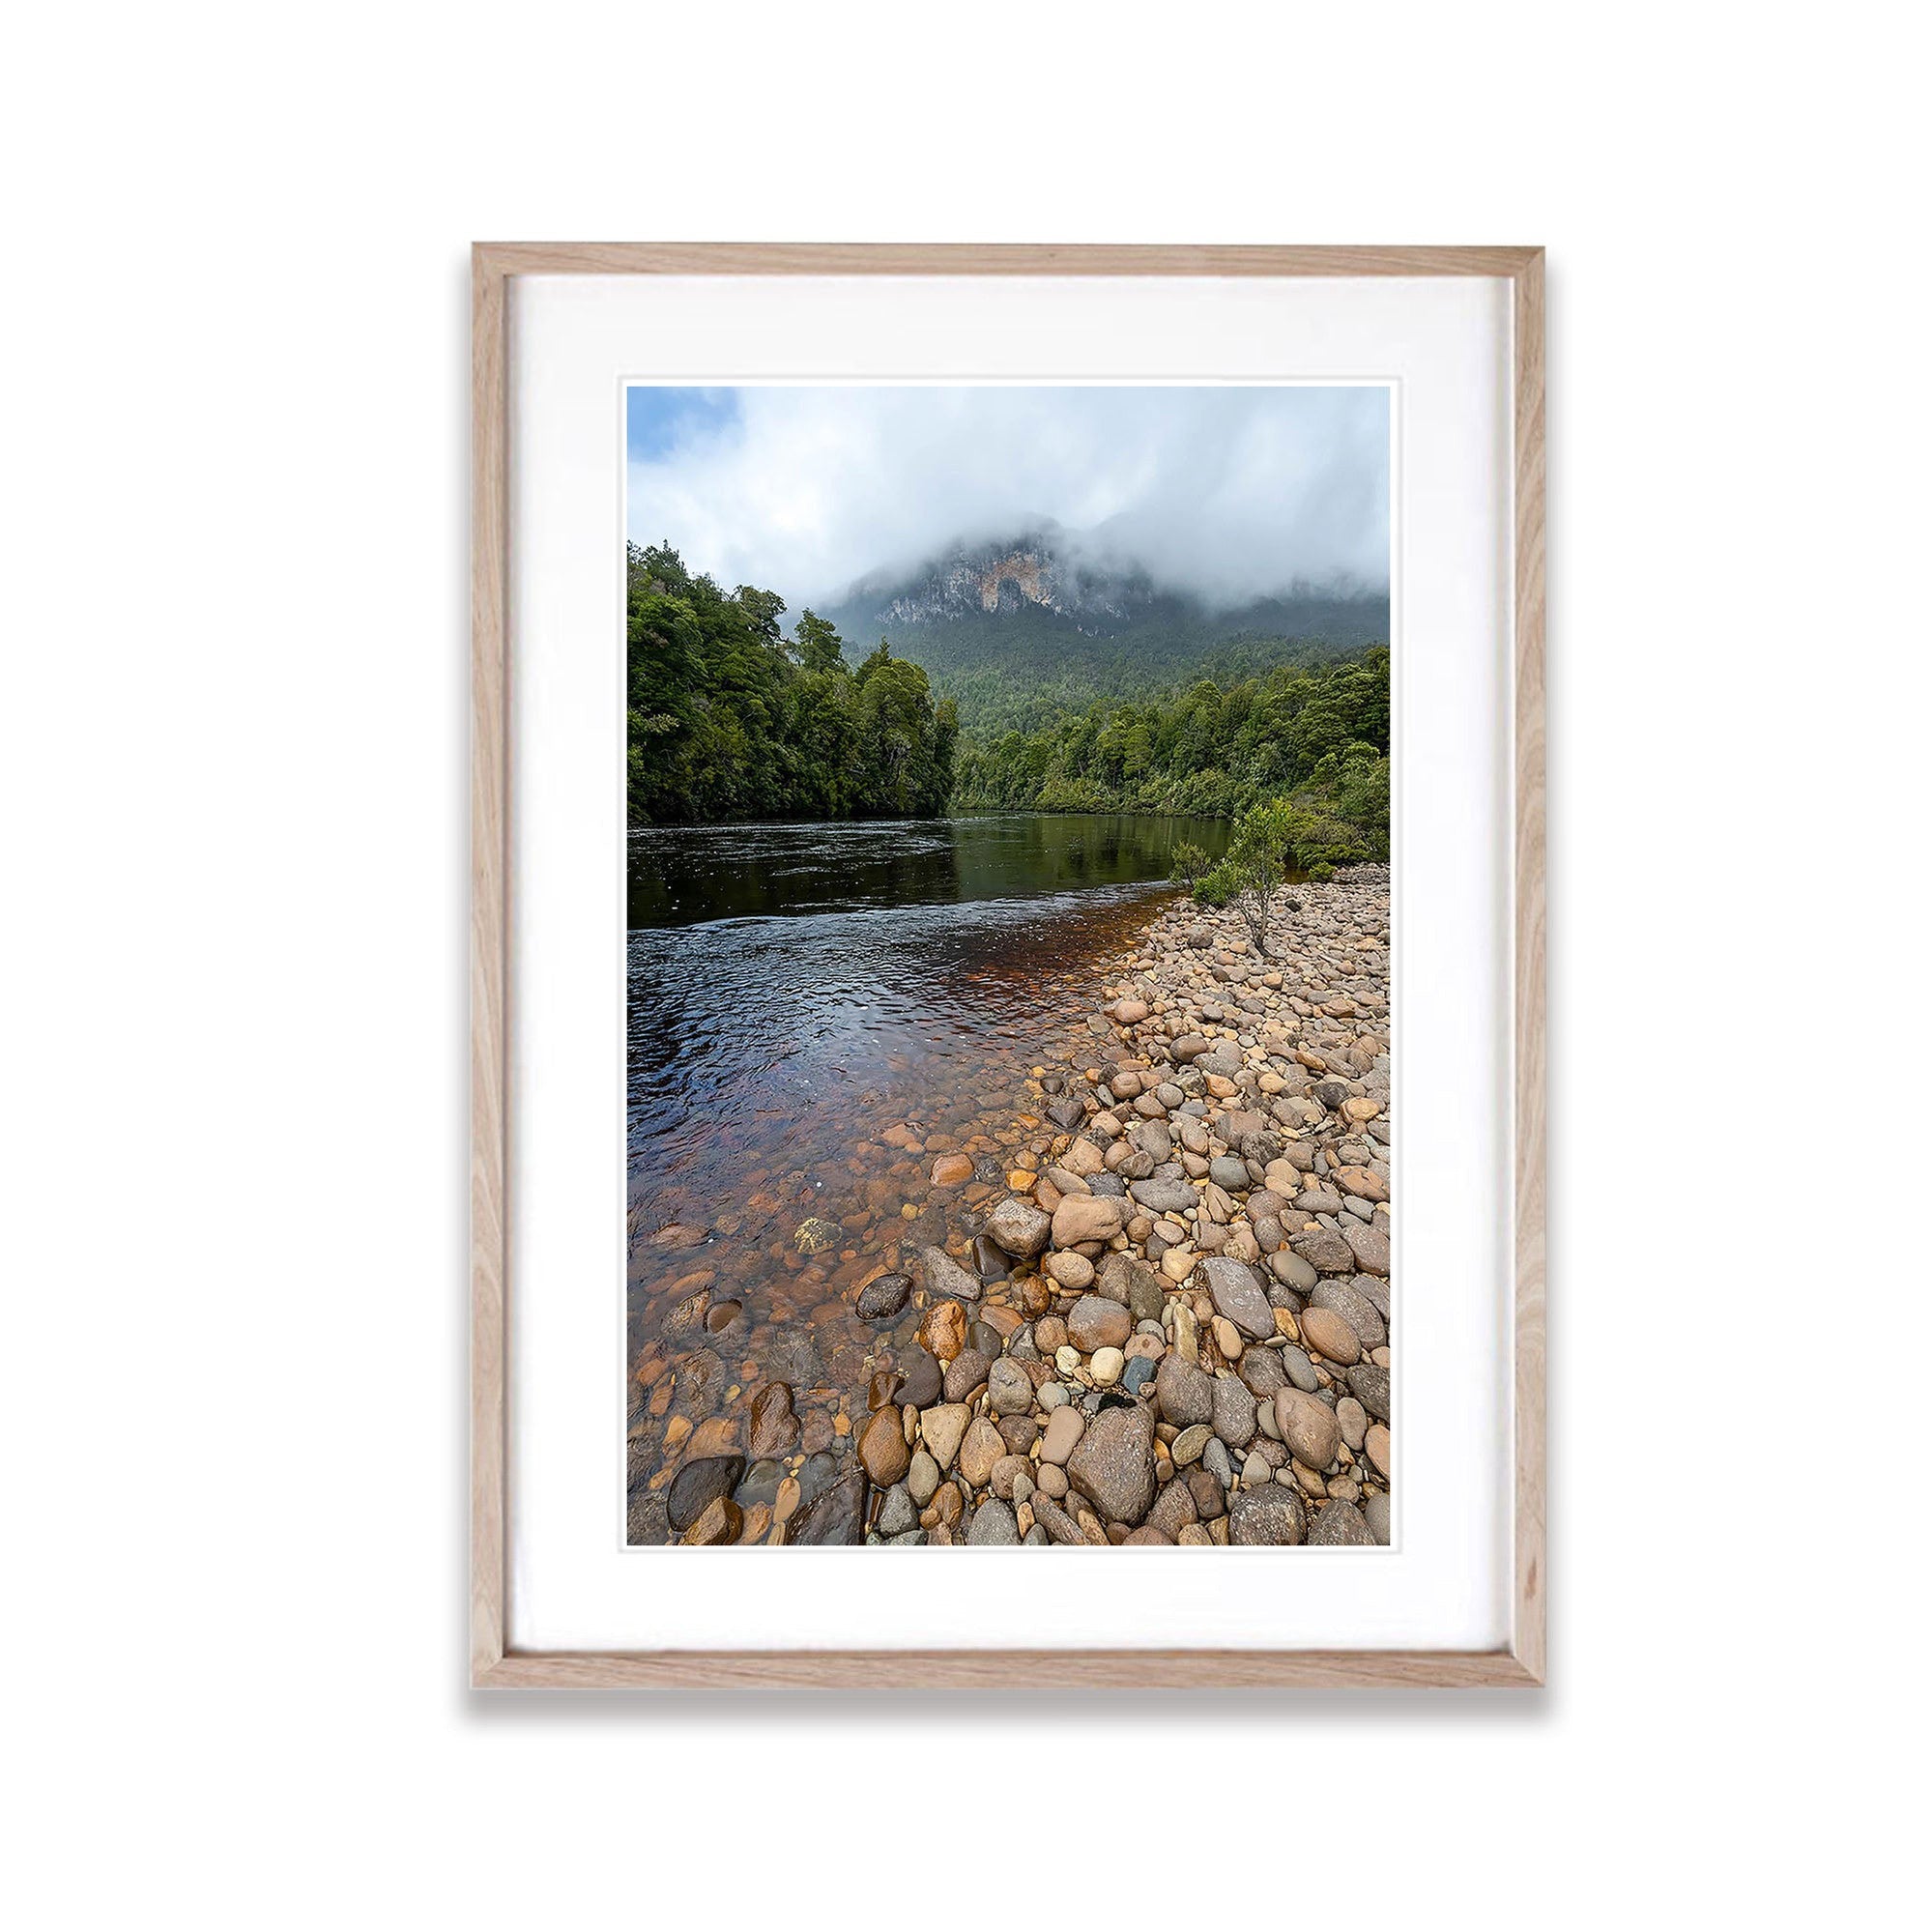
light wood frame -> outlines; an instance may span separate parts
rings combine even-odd
[[[830,1688],[1103,1687],[1536,1687],[1545,1680],[1545,988],[1543,250],[1536,247],[476,244],[473,251],[472,1469],[471,1680],[475,1686]],[[1494,1652],[1274,1651],[990,1651],[521,1653],[506,1650],[508,1218],[512,1210],[507,1068],[509,1052],[509,492],[505,319],[509,280],[521,274],[1479,276],[1509,280],[1514,291],[1514,1599],[1510,1642]]]

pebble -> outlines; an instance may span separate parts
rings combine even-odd
[[[995,1415],[1003,1416],[1024,1414],[1030,1410],[1035,1400],[1035,1392],[1031,1379],[1016,1361],[1002,1357],[991,1364],[987,1383],[989,1403]]]
[[[1370,1495],[1363,1507],[1364,1518],[1375,1543],[1386,1547],[1391,1540],[1392,1515],[1391,1498],[1387,1492],[1377,1491]]]
[[[1296,1389],[1283,1389],[1274,1398],[1274,1418],[1282,1439],[1295,1456],[1314,1470],[1325,1470],[1336,1460],[1341,1445],[1341,1431],[1334,1411],[1314,1397]]]
[[[1041,1443],[1041,1464],[1062,1465],[1066,1463],[1084,1432],[1085,1421],[1080,1410],[1070,1405],[1054,1408],[1050,1414]]]
[[[859,1460],[873,1484],[882,1486],[896,1483],[907,1474],[910,1459],[910,1448],[907,1442],[901,1413],[897,1407],[887,1407],[874,1413],[859,1436],[856,1452]]]
[[[803,1508],[787,1526],[787,1542],[801,1544],[855,1544],[863,1542],[866,1488],[866,1479],[860,1470],[849,1473]]]
[[[905,1485],[899,1484],[888,1489],[882,1500],[874,1527],[880,1536],[888,1538],[899,1536],[916,1528],[918,1506]]]
[[[1365,1351],[1381,1345],[1387,1341],[1387,1329],[1382,1315],[1372,1303],[1350,1283],[1333,1280],[1318,1282],[1310,1297],[1311,1309],[1330,1311],[1346,1323],[1356,1336],[1361,1349]]]
[[[1328,1308],[1312,1304],[1300,1314],[1299,1325],[1303,1338],[1314,1351],[1329,1360],[1346,1366],[1359,1362],[1362,1351],[1360,1339],[1356,1332],[1341,1314]]]
[[[1351,1223],[1343,1229],[1345,1245],[1354,1261],[1364,1273],[1385,1277],[1389,1272],[1391,1260],[1391,1248],[1388,1234],[1378,1226],[1365,1226]]]
[[[749,1438],[749,1454],[754,1459],[770,1458],[784,1456],[795,1446],[799,1435],[799,1426],[793,1409],[793,1391],[785,1382],[772,1382],[764,1386],[752,1400]]]
[[[1073,1251],[1055,1251],[1048,1256],[1044,1264],[1045,1270],[1059,1286],[1076,1291],[1085,1288],[1094,1279],[1094,1266],[1084,1255]]]
[[[983,1285],[975,1276],[938,1248],[930,1246],[922,1251],[921,1260],[924,1285],[930,1296],[966,1302],[978,1301]]]
[[[1290,1488],[1271,1483],[1238,1491],[1228,1510],[1229,1543],[1241,1546],[1299,1544],[1305,1541],[1307,1526],[1305,1508]]]
[[[1108,1241],[1122,1231],[1124,1221],[1119,1201],[1105,1196],[1069,1196],[1054,1211],[1052,1223],[1052,1240],[1056,1248],[1070,1248],[1085,1241]]]
[[[951,1403],[934,1406],[922,1412],[919,1424],[920,1436],[932,1458],[942,1472],[950,1467],[970,1418],[970,1410],[963,1403]]]
[[[991,1355],[985,1350],[969,1347],[961,1351],[946,1368],[943,1382],[943,1394],[948,1404],[966,1402],[986,1383],[991,1366]]]
[[[743,1527],[743,1516],[736,1503],[727,1496],[718,1496],[711,1499],[684,1536],[683,1543],[693,1545],[727,1544],[736,1541]]]
[[[975,1512],[966,1541],[969,1546],[1019,1544],[1021,1538],[1014,1513],[1007,1503],[996,1498],[991,1498],[981,1503]]]
[[[1278,1351],[1282,1369],[1287,1380],[1298,1390],[1312,1393],[1320,1387],[1320,1377],[1309,1356],[1299,1347],[1289,1346]]]
[[[995,1207],[986,1219],[985,1231],[1005,1253],[1019,1259],[1029,1259],[1045,1249],[1051,1237],[1052,1218],[1032,1202],[1010,1197]]]
[[[1198,1270],[1217,1313],[1230,1321],[1242,1334],[1258,1341],[1275,1337],[1274,1314],[1250,1266],[1227,1256],[1213,1256],[1200,1261]]]
[[[904,1308],[913,1287],[910,1277],[902,1273],[888,1273],[877,1277],[860,1290],[857,1303],[857,1312],[862,1317],[872,1320],[888,1320],[898,1315]]]
[[[1161,1277],[1143,1263],[1125,1254],[1110,1253],[1102,1259],[1095,1278],[1095,1290],[1128,1306],[1136,1320],[1159,1320],[1168,1300]]]
[[[1365,1363],[1351,1368],[1347,1375],[1348,1386],[1370,1415],[1385,1423],[1391,1420],[1391,1393],[1389,1372],[1386,1368]]]
[[[989,1485],[995,1466],[1007,1455],[1006,1445],[997,1428],[984,1417],[974,1419],[966,1430],[958,1453],[958,1470],[962,1478],[976,1490]]]
[[[931,1501],[940,1483],[941,1471],[934,1457],[923,1446],[913,1451],[906,1480],[906,1486],[913,1501],[922,1509]]]
[[[943,1385],[943,1372],[938,1360],[924,1348],[914,1345],[906,1351],[898,1366],[903,1379],[898,1395],[902,1403],[922,1408],[939,1400]]]
[[[1352,1452],[1360,1452],[1364,1447],[1369,1419],[1363,1405],[1351,1395],[1341,1397],[1336,1407],[1336,1418],[1344,1443]]]
[[[1362,1513],[1350,1502],[1331,1499],[1318,1513],[1307,1538],[1310,1545],[1372,1545],[1375,1541]]]
[[[743,1455],[711,1456],[687,1463],[671,1483],[666,1500],[670,1524],[680,1532],[692,1527],[713,1500],[731,1495],[747,1466]]]
[[[1255,1399],[1238,1377],[1230,1375],[1213,1379],[1209,1418],[1215,1435],[1231,1450],[1242,1451],[1252,1440],[1255,1430]]]
[[[1105,1347],[1122,1348],[1132,1333],[1133,1321],[1130,1312],[1120,1304],[1105,1296],[1086,1294],[1076,1302],[1065,1318],[1070,1344],[1084,1354]]]
[[[1163,1357],[1155,1376],[1155,1400],[1163,1420],[1178,1428],[1208,1422],[1214,1413],[1215,1378],[1175,1351]]]
[[[918,1333],[918,1342],[942,1364],[951,1362],[965,1348],[967,1324],[964,1310],[957,1301],[938,1301],[929,1307],[921,1321]]]
[[[1070,1483],[1109,1519],[1137,1525],[1152,1500],[1154,1482],[1154,1423],[1150,1411],[1138,1404],[1127,1407],[1103,1409],[1087,1427],[1065,1465]]]

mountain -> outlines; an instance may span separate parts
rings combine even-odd
[[[1102,699],[1152,697],[1207,678],[1227,683],[1282,664],[1315,663],[1352,655],[1389,636],[1387,592],[1299,585],[1277,596],[1218,608],[1188,590],[1162,583],[1093,536],[1074,536],[1049,521],[1005,537],[955,546],[907,571],[876,571],[853,586],[825,616],[839,628],[852,655],[861,656],[884,637],[895,653],[918,664],[958,706],[968,732],[1034,728],[1058,710]]]

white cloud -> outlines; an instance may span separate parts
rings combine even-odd
[[[1388,401],[1380,388],[743,388],[735,420],[698,426],[657,458],[629,465],[628,533],[641,543],[669,539],[694,570],[780,591],[793,608],[829,601],[870,570],[914,565],[954,542],[1015,533],[1034,518],[1051,518],[1171,585],[1227,603],[1340,577],[1378,590],[1389,583]]]

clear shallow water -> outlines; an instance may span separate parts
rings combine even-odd
[[[1074,1053],[1099,998],[1099,966],[1125,949],[1167,894],[1172,846],[1183,838],[1218,854],[1229,829],[1220,822],[1127,816],[1000,816],[948,821],[659,828],[630,834],[628,967],[629,1334],[634,1367],[656,1379],[633,1382],[632,1481],[649,1475],[669,1416],[718,1416],[764,1379],[792,1382],[809,1436],[827,1433],[834,1414],[864,1417],[864,1378],[891,1358],[891,1338],[857,1320],[849,1304],[861,1279],[958,1236],[961,1207],[998,1184],[1008,1157],[1029,1143],[1024,1119],[1042,1104],[1032,1070]],[[972,1185],[936,1193],[929,1178],[936,1155],[959,1148],[975,1158]],[[821,1252],[801,1252],[797,1232],[808,1216],[837,1231]],[[706,1232],[694,1246],[657,1247],[649,1238],[672,1223]]]
[[[988,1039],[1054,1006],[1062,973],[1092,961],[1131,908],[1152,909],[1181,838],[1218,853],[1228,836],[1224,822],[1119,815],[995,816],[949,821],[657,828],[629,835],[628,1116],[633,1202],[654,1176],[679,1175],[685,1190],[730,1179],[730,1157],[717,1139],[812,1151],[827,1139],[818,1108],[849,1110],[855,1086],[885,1080],[916,1096],[921,1074],[942,1083],[963,1076]]]

